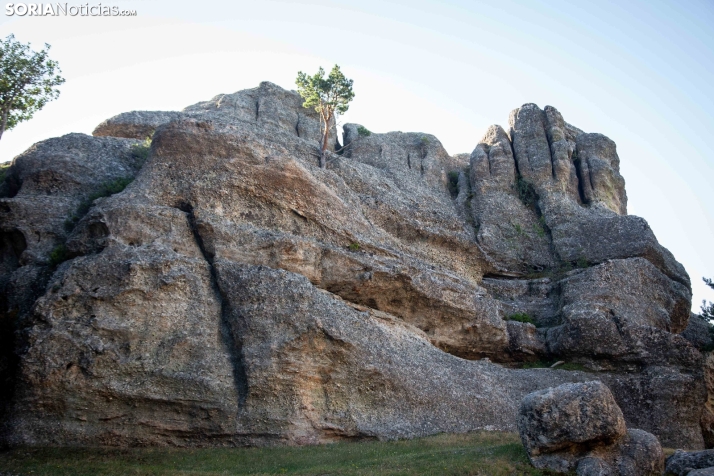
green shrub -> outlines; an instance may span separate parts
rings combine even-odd
[[[132,145],[131,150],[131,155],[136,158],[141,160],[143,163],[148,158],[152,141],[152,137],[148,136],[141,144],[136,144]]]
[[[65,261],[69,258],[67,250],[65,244],[59,244],[53,248],[49,255],[49,262],[52,267],[55,267]]]
[[[370,136],[372,133],[372,132],[363,126],[359,125],[357,128],[358,135],[364,137]]]
[[[8,171],[12,164],[11,162],[8,162],[0,164],[0,183],[4,181]]]
[[[517,321],[518,322],[534,324],[535,326],[535,321],[526,313],[515,313],[508,316],[507,320]]]
[[[538,198],[534,188],[531,184],[527,182],[519,175],[516,182],[516,190],[518,194],[520,200],[528,207],[535,208],[537,204]]]
[[[73,213],[65,220],[64,225],[65,231],[71,232],[79,221],[90,209],[94,201],[100,198],[107,197],[122,191],[133,181],[133,177],[122,177],[102,184],[96,191],[92,193],[80,203],[74,213]]]
[[[587,268],[589,264],[587,258],[583,256],[582,256],[577,260],[576,264],[578,268]]]
[[[425,146],[429,144],[429,138],[426,136],[422,136],[421,139],[421,144]]]
[[[349,245],[349,250],[352,251],[359,251],[360,249],[360,244],[356,242],[354,242]]]

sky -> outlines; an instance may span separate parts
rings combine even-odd
[[[341,122],[358,122],[376,133],[397,130],[436,134],[449,153],[471,152],[490,124],[508,125],[509,112],[525,103],[555,106],[568,122],[588,132],[601,132],[616,142],[628,196],[628,213],[645,217],[659,239],[686,268],[692,280],[695,311],[703,299],[714,300],[714,293],[700,279],[714,276],[714,202],[711,195],[714,176],[714,0],[641,1],[637,0],[459,1],[262,1],[102,0],[102,5],[137,11],[136,16],[10,16],[0,11],[0,38],[13,33],[19,41],[30,42],[35,50],[49,42],[51,57],[59,62],[66,81],[59,97],[28,121],[5,133],[0,141],[0,162],[11,160],[37,141],[71,132],[89,133],[104,119],[129,110],[177,110],[220,94],[255,87],[264,79],[293,90],[297,70],[309,73],[338,64],[347,77],[354,80],[355,98]]]

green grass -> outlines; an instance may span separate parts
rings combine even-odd
[[[525,452],[517,435],[512,433],[479,432],[459,435],[444,434],[426,438],[385,442],[349,442],[307,447],[204,449],[148,448],[116,449],[22,448],[0,453],[0,467],[7,473],[15,475],[107,475],[269,475],[278,474],[301,475],[483,475],[506,476],[551,474],[535,469],[528,463]]]

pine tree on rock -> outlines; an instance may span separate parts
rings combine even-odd
[[[347,79],[341,71],[339,66],[335,65],[326,78],[324,70],[321,66],[315,75],[310,76],[300,71],[297,76],[296,83],[298,87],[298,92],[305,101],[302,105],[307,108],[313,108],[320,114],[321,132],[320,167],[325,168],[327,161],[327,150],[330,132],[330,124],[339,114],[343,114],[349,109],[349,102],[355,97],[352,88],[353,80]]]

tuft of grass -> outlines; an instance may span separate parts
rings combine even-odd
[[[72,231],[76,225],[87,213],[90,209],[94,201],[100,198],[107,197],[122,191],[133,181],[133,177],[122,177],[102,184],[96,191],[92,193],[81,202],[76,209],[64,222],[64,228],[68,233]]]
[[[364,137],[370,136],[373,133],[365,127],[360,125],[357,128],[358,135]]]
[[[348,247],[350,251],[359,251],[361,247],[359,243],[356,242],[352,242]]]
[[[587,268],[589,265],[587,258],[583,256],[582,256],[577,260],[576,264],[578,268]]]
[[[65,261],[69,258],[67,249],[65,244],[59,244],[53,248],[49,255],[49,262],[50,266],[55,267]]]
[[[422,136],[421,139],[421,144],[425,146],[429,144],[429,138],[426,136]]]
[[[529,314],[520,312],[522,313],[514,313],[507,317],[507,320],[517,321],[518,322],[527,323],[535,325],[535,322]]]
[[[337,475],[354,476],[371,475],[398,476],[433,474],[454,476],[483,475],[503,476],[512,475],[543,476],[550,473],[535,469],[529,463],[524,449],[517,434],[501,432],[475,432],[466,434],[443,434],[425,438],[384,442],[374,441],[347,442],[303,447],[181,449],[177,448],[99,448],[89,449],[67,448],[17,448],[0,454],[0,466],[5,472],[44,476],[86,476],[100,474],[106,476],[133,474],[164,476],[177,474],[215,476],[226,474],[237,475],[269,475],[278,474],[301,475]]]

